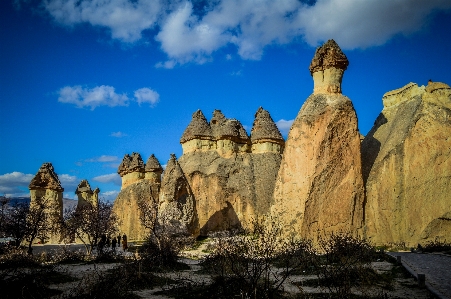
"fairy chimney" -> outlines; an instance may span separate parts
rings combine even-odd
[[[163,171],[163,169],[160,164],[157,158],[156,158],[153,153],[148,159],[146,164],[145,167],[145,179],[146,179],[159,184],[161,183],[161,175]]]
[[[29,185],[30,195],[30,208],[32,208],[39,203],[43,203],[45,208],[45,212],[50,215],[50,221],[58,224],[62,220],[63,212],[63,193],[64,189],[62,187],[59,179],[51,163],[43,163],[35,176],[31,181]],[[52,234],[49,240],[43,240],[52,243],[60,242],[60,236],[57,234]]]
[[[251,131],[252,153],[264,153],[269,152],[282,153],[284,145],[284,140],[282,136],[275,123],[271,117],[268,111],[261,107],[256,111],[254,122]]]
[[[321,46],[317,48],[313,59],[311,62],[309,69],[314,81],[314,89],[313,94],[342,94],[341,86],[343,74],[349,64],[349,62],[346,56],[341,50],[337,43],[332,39]]]
[[[191,122],[185,130],[180,140],[184,154],[185,153],[201,151],[205,151],[216,148],[211,128],[201,110],[197,110],[197,111],[193,113]]]
[[[78,198],[78,202],[77,207],[79,208],[83,207],[87,205],[92,205],[93,207],[97,207],[98,205],[98,195],[100,191],[99,187],[94,190],[92,190],[90,185],[88,181],[84,179],[79,184],[75,192]]]
[[[212,120],[211,118],[210,124],[216,143],[217,152],[222,156],[227,157],[235,153],[245,153],[250,151],[250,140],[248,135],[241,123],[235,119],[227,119],[221,111],[222,110],[214,110]]]
[[[145,166],[140,154],[133,152],[131,156],[127,154],[124,157],[121,163],[118,168],[118,173],[122,179],[122,185],[121,190],[128,186],[140,180],[144,179],[145,175]]]

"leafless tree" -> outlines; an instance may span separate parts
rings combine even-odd
[[[82,242],[85,246],[87,254],[90,255],[93,249],[98,243],[102,235],[111,236],[117,234],[117,217],[112,210],[113,204],[100,200],[97,206],[89,203],[80,206],[67,211],[64,216],[64,225],[65,235],[71,238],[75,237]]]

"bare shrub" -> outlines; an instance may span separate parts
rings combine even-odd
[[[318,242],[320,254],[315,258],[315,266],[320,285],[328,289],[329,293],[342,298],[346,298],[350,296],[352,287],[358,287],[361,292],[364,292],[366,288],[372,283],[368,279],[372,276],[367,274],[371,273],[370,264],[374,259],[376,252],[372,245],[364,239],[347,234],[334,234],[326,239],[320,239]]]
[[[446,241],[446,240],[441,241],[438,237],[433,241],[431,241],[427,242],[424,246],[419,245],[417,248],[423,252],[427,253],[434,252],[442,252],[451,255],[451,243],[447,242]]]
[[[217,290],[224,290],[224,292],[230,292],[228,285],[232,282],[239,295],[245,298],[273,298],[283,291],[283,283],[295,271],[307,266],[313,252],[310,242],[283,238],[282,233],[282,228],[277,219],[271,218],[264,222],[253,221],[247,233],[229,237],[221,237],[217,239],[215,248],[211,254],[206,257],[202,263],[204,268],[212,273],[215,284],[224,284]],[[278,264],[280,268],[273,266]]]

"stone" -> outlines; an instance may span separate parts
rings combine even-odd
[[[314,57],[311,62],[309,69],[314,81],[314,94],[327,93],[342,93],[341,88],[342,79],[344,72],[349,64],[349,61],[338,45],[334,40],[328,40],[326,43],[316,49]]]
[[[94,207],[98,207],[98,201],[99,203],[98,195],[101,189],[97,188],[93,191],[88,181],[86,180],[82,180],[79,184],[75,192],[76,196],[77,194],[78,200],[77,207],[80,208],[87,205],[90,205]]]
[[[157,158],[152,154],[147,161],[145,167],[145,179],[150,180],[157,184],[161,184],[161,175],[163,171],[163,169],[159,162]]]
[[[286,233],[293,233],[304,238],[312,239],[315,243],[318,237],[340,232],[348,232],[356,235],[362,230],[363,221],[364,187],[362,177],[360,151],[360,134],[358,130],[356,113],[350,99],[340,94],[321,91],[310,96],[306,100],[293,123],[287,139],[274,191],[274,203],[271,209],[273,215],[281,221],[285,228]],[[347,65],[347,59],[332,40],[316,50],[314,58],[310,67],[311,72],[315,73],[335,67],[344,70]]]
[[[282,153],[285,141],[275,123],[268,112],[261,107],[260,106],[255,115],[253,126],[251,130],[252,153],[275,152]]]
[[[130,240],[144,240],[149,232],[142,225],[140,219],[139,203],[142,201],[149,203],[157,208],[159,200],[159,191],[160,185],[150,180],[143,179],[122,189],[114,202],[113,211],[118,216],[118,227],[121,235],[126,234],[129,241]]]
[[[443,83],[431,82],[426,87],[411,83],[399,89],[384,94],[383,99],[384,107],[373,127],[362,142],[363,177],[366,186],[365,227],[366,236],[376,244],[401,243],[411,246],[428,241],[432,241],[436,238],[451,240],[451,203],[449,195],[451,191],[451,88]]]
[[[197,236],[199,231],[195,199],[188,182],[174,154],[172,154],[168,162],[163,177],[159,197],[159,210],[158,214],[159,222],[170,235],[192,235]]]
[[[121,163],[118,168],[118,173],[122,179],[122,189],[132,184],[145,178],[145,165],[142,158],[140,154],[133,152],[131,157],[127,153],[124,157]]]
[[[291,229],[300,236],[314,240],[318,237],[340,232],[349,232],[355,234],[362,228],[364,192],[361,169],[360,150],[360,135],[357,128],[357,118],[351,101],[346,96],[318,94],[310,96],[303,105],[290,130],[285,146],[283,157],[277,179],[274,194],[275,202],[272,208],[273,213],[280,219],[287,229]]]
[[[43,163],[37,173],[31,181],[29,185],[30,195],[30,208],[33,208],[37,201],[45,198],[46,202],[45,213],[50,214],[49,220],[56,225],[59,225],[63,218],[63,193],[64,189],[61,185],[60,181],[51,163]],[[62,241],[62,236],[58,233],[52,233],[47,240],[40,240],[42,241],[52,243],[58,243]],[[59,229],[54,230],[58,231]]]

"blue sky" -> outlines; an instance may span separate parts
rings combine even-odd
[[[115,171],[125,153],[139,152],[145,160],[153,153],[165,165],[170,153],[180,156],[182,152],[179,140],[194,111],[201,109],[209,120],[214,109],[221,109],[227,117],[239,119],[250,132],[255,112],[261,106],[270,112],[286,138],[287,126],[296,116],[306,98],[312,93],[313,83],[308,68],[316,47],[330,38],[335,39],[351,62],[343,78],[343,93],[353,101],[359,120],[359,130],[365,135],[382,109],[382,94],[411,82],[425,85],[429,79],[451,84],[451,2],[447,0],[405,0],[391,1],[369,0],[268,1],[264,0],[243,1],[235,0],[197,1],[172,0],[160,1],[122,0],[3,0],[0,6],[0,194],[16,196],[27,194],[29,182],[43,162],[52,162],[65,189],[64,196],[73,199],[76,186],[83,179],[88,179],[92,186],[101,188],[101,197],[112,200],[120,189],[120,180]]]

